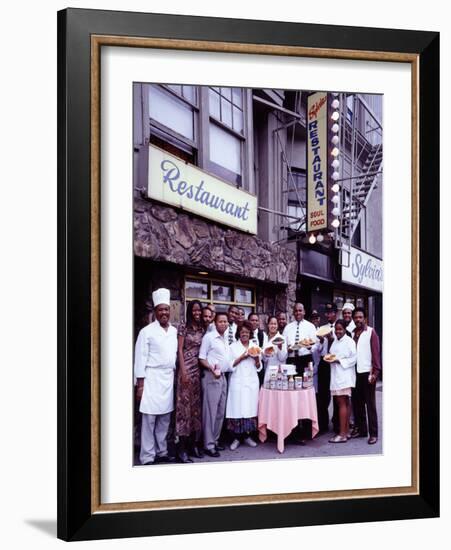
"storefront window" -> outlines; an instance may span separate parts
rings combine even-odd
[[[185,299],[186,303],[195,299],[200,300],[203,304],[214,304],[216,311],[226,311],[230,305],[236,305],[244,309],[246,317],[255,310],[255,288],[246,285],[207,279],[186,278],[185,282]]]
[[[350,303],[357,307],[361,307],[366,308],[366,299],[363,295],[353,294],[348,293],[344,294],[339,291],[334,291],[333,298],[334,303],[337,305],[338,313],[338,317],[341,318],[342,316],[342,308],[345,303]]]
[[[190,280],[186,280],[185,286],[185,290],[186,296],[189,299],[208,300],[209,296],[209,287],[208,283]]]
[[[343,295],[334,295],[334,301],[337,306],[338,310],[341,310],[344,304],[344,299]]]
[[[250,289],[246,287],[235,287],[235,301],[241,303],[252,303],[254,302],[252,289]]]
[[[213,300],[215,301],[228,302],[232,301],[232,287],[223,285],[213,284],[212,286],[213,296]]]
[[[365,302],[364,298],[358,297],[356,300],[356,307],[361,307],[365,308]]]

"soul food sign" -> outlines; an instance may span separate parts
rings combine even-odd
[[[328,227],[328,125],[328,108],[327,93],[318,92],[308,97],[307,147],[307,231],[312,231],[324,229]]]
[[[149,146],[148,196],[159,201],[170,204],[222,224],[253,234],[257,233],[257,197],[241,190],[205,172],[154,146]]]

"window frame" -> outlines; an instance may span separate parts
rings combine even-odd
[[[184,279],[184,294],[185,310],[188,303],[196,300],[206,304],[215,304],[228,306],[233,305],[240,307],[252,308],[252,312],[255,312],[257,303],[256,298],[256,286],[251,284],[241,282],[226,280],[220,278],[210,277],[202,277],[186,275]],[[208,299],[202,299],[195,297],[192,298],[187,296],[186,292],[187,286],[187,281],[199,283],[208,284]],[[215,300],[213,296],[213,285],[216,284],[232,287],[233,301],[225,301]],[[236,301],[236,287],[245,288],[252,291],[252,302],[248,303]]]
[[[196,102],[192,102],[168,86],[170,84],[150,83],[142,83],[142,106],[144,125],[144,141],[146,145],[150,143],[152,135],[191,155],[194,159],[192,165],[204,171],[210,173],[225,180],[228,184],[255,193],[253,175],[251,170],[253,149],[253,138],[250,131],[252,127],[252,90],[240,87],[242,95],[243,133],[238,132],[210,114],[209,95],[210,86],[205,85],[192,87],[196,89]],[[182,135],[149,116],[149,92],[152,87],[157,87],[168,95],[193,109],[194,115],[194,141]],[[229,133],[240,141],[241,181],[237,181],[237,174],[210,160],[210,124],[216,124],[220,129]]]

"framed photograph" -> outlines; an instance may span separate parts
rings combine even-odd
[[[58,379],[58,535],[64,541],[435,517],[439,515],[439,379],[438,334],[431,319],[438,319],[438,254],[439,34],[428,32],[89,10],[67,9],[58,13],[59,356]]]

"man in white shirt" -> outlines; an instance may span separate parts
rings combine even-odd
[[[281,335],[282,335],[288,323],[287,322],[287,315],[285,312],[279,311],[276,315],[277,320],[278,324],[278,330]]]
[[[140,403],[139,410],[142,415],[140,462],[145,465],[153,464],[159,462],[168,462],[172,460],[168,455],[167,446],[167,437],[170,421],[170,417],[174,407],[174,374],[176,366],[177,344],[177,330],[169,323],[170,313],[170,294],[169,290],[162,288],[153,292],[152,297],[154,305],[155,320],[141,330],[138,336],[135,348],[135,355],[134,372],[137,383],[136,398]]]
[[[203,368],[202,387],[203,391],[202,412],[202,423],[205,454],[212,457],[219,457],[218,442],[224,420],[227,394],[227,381],[223,373],[232,371],[227,334],[228,325],[227,314],[223,312],[217,312],[215,319],[215,330],[204,334],[199,352],[199,363]]]
[[[215,326],[213,320],[213,314],[211,309],[207,306],[206,306],[202,308],[202,323],[205,330],[205,332],[209,332],[213,330],[214,330]]]
[[[317,341],[316,334],[316,328],[312,323],[304,319],[305,311],[303,304],[299,303],[296,303],[293,309],[293,315],[295,320],[288,324],[284,329],[283,336],[285,337],[289,354],[288,363],[295,364],[298,375],[302,376],[304,370],[312,360],[312,353],[310,348],[302,347],[299,349],[292,349],[299,341],[308,338]]]
[[[378,420],[375,394],[376,382],[382,370],[379,338],[374,328],[367,325],[367,316],[365,310],[360,307],[356,307],[353,312],[353,317],[356,327],[353,332],[353,338],[356,343],[357,351],[356,378],[356,385],[353,390],[352,399],[354,414],[355,426],[351,434],[352,438],[369,436],[368,445],[376,444],[378,436]]]
[[[302,303],[296,303],[293,309],[294,320],[285,327],[283,334],[286,341],[288,352],[288,356],[287,363],[295,365],[297,374],[302,377],[304,371],[313,360],[311,347],[301,347],[297,349],[298,342],[304,339],[309,338],[317,342],[316,329],[312,323],[304,319],[305,314],[305,310]],[[306,438],[311,438],[311,420],[304,420],[300,422],[300,430],[298,430],[299,439],[297,443],[304,445]]]
[[[227,333],[226,337],[229,344],[230,345],[236,341],[237,321],[239,314],[239,310],[237,306],[231,305],[228,309],[227,315],[228,321]]]
[[[257,313],[249,313],[248,320],[252,327],[253,331],[250,338],[250,342],[261,348],[262,350],[266,348],[268,343],[268,336],[264,331],[259,328],[260,322],[259,317]],[[258,373],[260,387],[263,383],[264,377],[264,369],[261,369]]]
[[[259,328],[260,322],[259,317],[257,313],[250,313],[248,317],[249,322],[252,326],[253,331],[250,338],[250,341],[257,345],[261,348],[265,347],[268,341],[268,338],[265,332]]]

